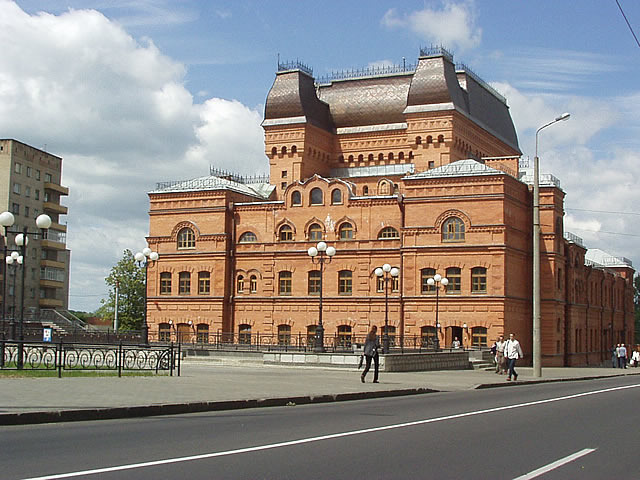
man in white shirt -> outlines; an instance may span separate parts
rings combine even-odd
[[[511,381],[512,376],[514,381],[517,381],[518,374],[515,370],[515,365],[518,358],[523,358],[523,353],[519,341],[515,339],[515,334],[511,333],[509,336],[509,340],[505,341],[504,354],[505,358],[508,364],[508,374],[507,381]]]
[[[620,346],[618,350],[620,368],[626,369],[627,368],[626,364],[627,356],[627,350],[624,344],[620,344]]]

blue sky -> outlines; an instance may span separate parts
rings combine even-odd
[[[0,70],[0,138],[15,138],[64,157],[64,184],[69,186],[68,244],[72,251],[70,307],[93,311],[106,294],[104,278],[125,249],[141,250],[148,227],[146,194],[157,182],[205,175],[210,164],[244,173],[266,172],[269,164],[263,152],[261,122],[264,101],[274,78],[278,53],[282,60],[301,59],[320,76],[335,70],[390,63],[415,63],[420,46],[441,44],[507,97],[525,158],[534,154],[534,130],[564,111],[571,111],[571,119],[545,130],[540,136],[541,170],[558,176],[566,193],[565,228],[583,238],[586,245],[640,262],[638,215],[640,163],[640,51],[614,0],[538,1],[511,0],[363,1],[325,1],[53,0],[0,0],[0,44],[4,45]],[[637,34],[640,30],[640,1],[619,0]]]

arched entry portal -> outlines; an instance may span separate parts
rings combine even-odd
[[[445,344],[447,348],[451,347],[454,340],[456,336],[461,343],[461,346],[464,346],[463,341],[463,337],[462,333],[463,331],[462,327],[456,326],[450,326],[446,328],[445,335]]]

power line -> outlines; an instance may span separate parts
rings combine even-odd
[[[637,37],[633,29],[624,12],[618,0],[615,0],[630,30],[635,40],[639,47],[640,47],[640,42]]]
[[[581,231],[595,233],[600,233],[614,235],[625,236],[636,237],[640,237],[640,235],[636,234],[631,234],[616,232],[612,232],[597,230],[593,230],[577,228],[571,227],[572,228],[568,228],[568,230],[573,231]]]
[[[632,212],[609,211],[593,210],[586,209],[572,208],[565,208],[565,210],[578,211],[593,213],[615,214],[622,215],[633,215],[640,216],[640,213]]]

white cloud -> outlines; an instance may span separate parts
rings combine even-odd
[[[480,44],[483,29],[476,25],[475,4],[473,0],[469,0],[456,2],[452,0],[443,0],[439,7],[429,7],[403,15],[399,14],[396,9],[389,9],[382,18],[382,24],[388,28],[397,29],[408,28],[422,40],[437,45],[441,45],[449,49],[455,49],[468,50]]]
[[[59,15],[44,13],[29,15],[14,3],[0,0],[0,43],[3,47],[0,69],[0,103],[3,107],[0,128],[3,137],[14,138],[63,157],[63,184],[70,187],[70,195],[61,202],[69,207],[69,215],[60,220],[68,223],[68,246],[71,250],[71,308],[97,309],[99,297],[73,296],[106,293],[104,278],[126,248],[142,249],[148,228],[148,193],[158,181],[184,179],[208,174],[208,164],[244,173],[253,173],[268,166],[264,151],[260,113],[238,103],[214,98],[197,105],[184,84],[185,67],[160,52],[150,40],[136,41],[118,24],[93,10],[71,10]]]

